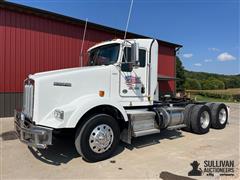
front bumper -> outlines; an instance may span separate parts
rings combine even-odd
[[[14,123],[16,133],[20,140],[22,142],[30,146],[43,149],[52,144],[52,131],[53,129],[45,127],[39,126],[34,125],[31,121],[26,118],[23,113],[15,110],[14,117],[15,118]]]

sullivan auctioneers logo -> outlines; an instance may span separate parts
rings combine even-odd
[[[189,170],[188,176],[200,176],[204,175],[209,176],[219,175],[220,176],[234,176],[234,161],[232,160],[205,160],[202,168],[200,167],[200,163],[196,161],[193,161],[190,165],[192,166],[192,170],[190,172]]]

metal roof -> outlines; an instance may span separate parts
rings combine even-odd
[[[1,1],[3,2],[0,2],[0,8],[4,8],[22,13],[23,12],[28,14],[32,14],[38,16],[64,22],[77,25],[84,25],[85,23],[85,21],[75,18],[63,15],[48,11],[40,9],[27,6],[14,3],[5,1]],[[95,29],[99,29],[105,31],[118,34],[119,35],[123,35],[124,33],[124,31],[110,27],[90,22],[88,22],[88,26]],[[157,39],[158,42],[165,45],[174,47],[178,48],[183,46],[178,44],[177,44],[161,40]],[[150,38],[154,39],[154,38],[129,32],[128,33],[128,37],[145,38]]]

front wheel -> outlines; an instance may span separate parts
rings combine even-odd
[[[120,133],[119,127],[118,124],[115,119],[111,116],[104,114],[99,114],[90,118],[86,121],[82,127],[79,127],[76,133],[75,140],[75,146],[79,154],[86,160],[92,162],[100,161],[109,158],[113,154],[117,147],[119,141]]]

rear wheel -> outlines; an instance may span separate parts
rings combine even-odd
[[[191,132],[191,117],[190,116],[192,112],[192,110],[195,105],[196,104],[189,104],[185,107],[184,114],[184,124],[187,126],[183,128],[184,131]]]
[[[226,105],[222,103],[214,103],[211,109],[212,113],[212,122],[211,124],[212,128],[217,129],[224,129],[227,123],[228,119],[228,111]]]
[[[114,118],[108,115],[104,114],[100,114],[92,117],[87,120],[84,125],[77,130],[75,140],[75,145],[78,152],[85,160],[92,162],[100,161],[109,158],[114,152],[117,147],[119,140],[120,132],[118,124]]]
[[[211,113],[209,107],[205,105],[195,105],[193,109],[191,115],[191,127],[193,132],[199,134],[204,134],[208,132],[210,127],[211,121]]]

